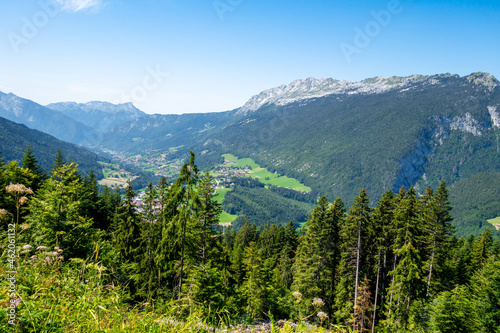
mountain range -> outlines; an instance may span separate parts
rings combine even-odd
[[[452,197],[458,203],[456,221],[465,230],[480,229],[486,220],[500,216],[500,197],[489,200],[487,208],[474,211],[481,201],[464,210],[465,198],[473,201],[482,195],[473,196],[467,189],[479,182],[485,186],[474,187],[475,191],[495,194],[500,186],[500,82],[489,73],[475,73],[464,77],[450,74],[416,75],[405,77],[376,77],[357,82],[329,79],[308,78],[267,90],[254,96],[240,108],[226,112],[176,115],[147,115],[130,104],[115,105],[95,101],[87,104],[65,103],[51,104],[45,107],[11,94],[0,94],[0,116],[31,126],[63,140],[83,145],[130,153],[153,151],[164,153],[169,158],[183,158],[189,149],[199,152],[197,159],[202,168],[208,169],[224,161],[221,154],[230,153],[241,158],[249,157],[270,171],[292,177],[312,188],[314,193],[327,195],[331,201],[338,196],[349,204],[363,187],[375,201],[386,190],[396,191],[402,186],[413,186],[422,193],[428,185],[435,188],[442,179],[448,183]]]

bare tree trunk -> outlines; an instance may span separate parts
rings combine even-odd
[[[382,280],[381,293],[381,300],[380,307],[381,305],[381,310],[382,312],[385,304],[385,287],[386,277],[387,259],[387,253],[388,252],[384,251],[383,270]]]
[[[189,187],[187,190],[187,201],[186,203],[187,209],[183,223],[183,232],[181,256],[180,278],[179,282],[178,293],[179,298],[182,290],[183,273],[184,257],[185,246],[187,220],[189,216]]]
[[[427,287],[426,296],[429,297],[430,295],[431,278],[432,276],[433,265],[435,253],[435,251],[433,251],[431,257],[431,262],[430,264],[429,273],[427,281]]]
[[[394,259],[393,268],[393,272],[396,268],[397,262],[397,254],[394,254]],[[393,300],[393,292],[391,291],[389,303],[392,304]],[[391,284],[394,285],[395,279],[395,275],[393,275],[392,278]],[[389,315],[391,312],[391,308],[389,308]]]
[[[372,333],[374,333],[375,327],[376,318],[377,310],[377,304],[379,289],[380,271],[381,251],[380,249],[379,253],[378,260],[377,268],[378,266],[377,272],[377,276],[376,287],[374,303],[374,312],[372,322]]]
[[[358,226],[358,231],[357,252],[356,266],[355,287],[354,308],[354,318],[356,318],[356,304],[358,296],[359,277],[360,261],[361,240],[361,221],[360,219]]]

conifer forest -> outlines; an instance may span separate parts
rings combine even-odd
[[[165,180],[147,186],[145,198],[140,206],[134,204],[135,192],[129,184],[123,192],[99,186],[93,171],[83,177],[75,163],[67,161],[61,152],[56,155],[50,173],[44,173],[31,150],[27,148],[22,163],[2,161],[0,165],[0,202],[1,236],[3,269],[0,287],[3,305],[0,311],[0,331],[5,332],[342,332],[495,332],[500,330],[500,244],[489,229],[477,235],[459,239],[455,234],[446,184],[442,182],[437,188],[427,188],[423,194],[417,194],[414,188],[401,188],[397,194],[387,190],[380,198],[369,198],[363,188],[349,207],[339,198],[319,197],[305,224],[298,226],[292,221],[286,226],[268,224],[259,228],[248,218],[238,230],[219,225],[220,205],[215,199],[214,182],[210,174],[199,171],[192,151],[174,183]],[[15,326],[8,323],[13,313],[17,322]]]

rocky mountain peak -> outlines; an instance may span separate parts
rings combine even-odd
[[[405,77],[379,77],[369,78],[358,82],[343,80],[337,80],[330,78],[308,78],[301,80],[296,80],[287,85],[282,85],[262,92],[254,96],[242,107],[238,110],[238,114],[245,114],[256,110],[267,104],[284,105],[298,101],[313,98],[321,97],[332,94],[376,94],[399,89],[403,91],[419,85],[433,85],[442,83],[449,79],[460,79],[460,76],[447,73],[427,76],[417,74]],[[465,77],[468,81],[478,85],[486,86],[491,90],[500,84],[491,74],[485,73],[475,73]]]

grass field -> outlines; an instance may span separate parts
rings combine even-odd
[[[118,187],[123,188],[126,186],[128,179],[126,178],[115,178],[111,177],[113,178],[107,178],[100,181],[99,182],[100,185],[112,187]]]
[[[222,223],[230,223],[234,221],[239,216],[230,214],[224,211],[222,211],[219,217],[219,222]],[[225,196],[226,193],[231,191],[233,189],[227,188],[223,189],[217,189],[216,191],[219,195],[215,196],[215,201],[221,204],[224,200]]]
[[[223,210],[219,216],[219,223],[230,223],[234,221],[239,216],[235,215],[232,215],[224,211]]]
[[[296,179],[285,176],[280,176],[274,173],[269,172],[267,169],[261,167],[257,164],[250,158],[239,159],[235,156],[231,154],[222,154],[226,161],[233,162],[227,166],[235,167],[244,168],[248,165],[252,170],[248,174],[250,177],[259,179],[262,183],[270,185],[274,185],[282,187],[288,187],[297,191],[311,192],[311,188],[306,186],[302,184]]]
[[[226,193],[231,191],[233,189],[227,188],[223,189],[218,189],[215,191],[219,194],[215,197],[215,201],[219,203],[222,203],[225,197],[225,195]]]
[[[499,217],[495,217],[497,218],[486,220],[490,223],[495,226],[498,231],[500,228],[496,226],[499,225],[500,225],[500,215]]]

